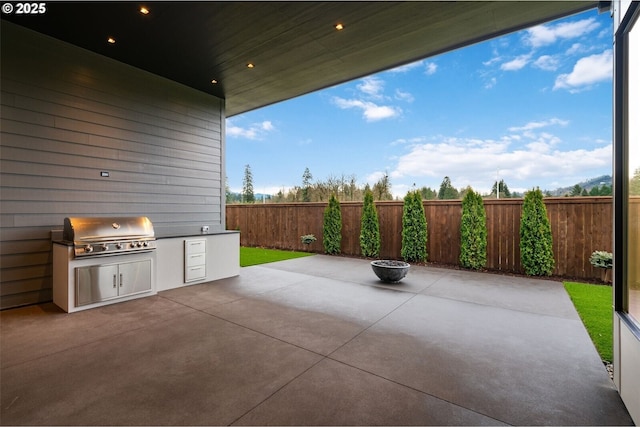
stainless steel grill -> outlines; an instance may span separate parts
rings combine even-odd
[[[63,240],[73,242],[75,257],[103,256],[135,252],[153,251],[156,247],[156,242],[153,225],[147,217],[69,217],[64,219]]]

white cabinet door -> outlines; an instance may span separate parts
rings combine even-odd
[[[125,263],[80,267],[76,268],[76,306],[81,306],[133,294],[150,291],[152,287],[151,268],[151,260],[145,260]]]
[[[145,260],[143,261],[139,261],[119,264],[119,284],[118,295],[121,296],[144,292],[151,290],[151,260]]]
[[[118,296],[118,265],[101,265],[97,266],[89,266],[76,268],[76,306],[80,306],[107,300]]]

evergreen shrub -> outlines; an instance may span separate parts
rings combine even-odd
[[[328,205],[324,212],[323,231],[323,242],[325,253],[330,254],[339,254],[341,251],[341,234],[342,224],[340,203],[333,193],[329,199]]]
[[[360,241],[362,256],[375,258],[379,255],[380,245],[380,237],[379,220],[376,208],[373,199],[373,195],[371,191],[367,191],[365,194],[362,214],[361,218]]]
[[[486,264],[487,258],[486,252],[487,248],[487,238],[486,215],[482,197],[470,188],[466,193],[462,201],[462,213],[460,235],[461,235],[460,250],[460,262],[463,267],[478,270],[484,268]]]
[[[553,244],[550,223],[547,215],[547,211],[543,201],[543,195],[539,188],[537,188],[526,193],[524,199],[521,217],[520,232],[520,244],[521,260],[524,270],[527,275],[537,276],[550,275],[553,271],[555,264],[553,252]]]
[[[421,262],[426,260],[427,256],[427,224],[420,192],[416,191],[408,192],[404,199],[402,223],[402,242],[401,255],[404,260],[408,262]]]

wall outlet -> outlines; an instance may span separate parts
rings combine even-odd
[[[201,232],[204,233],[208,233],[209,231],[209,226],[207,225],[201,227]]]

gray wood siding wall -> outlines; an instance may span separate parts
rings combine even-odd
[[[224,101],[143,71],[3,21],[2,26],[0,182],[1,211],[0,238],[0,300],[2,308],[51,300],[52,274],[51,230],[61,228],[66,216],[148,216],[153,223],[157,237],[199,234],[201,225],[209,225],[212,231],[224,230]],[[109,178],[100,177],[100,171],[109,171]]]

